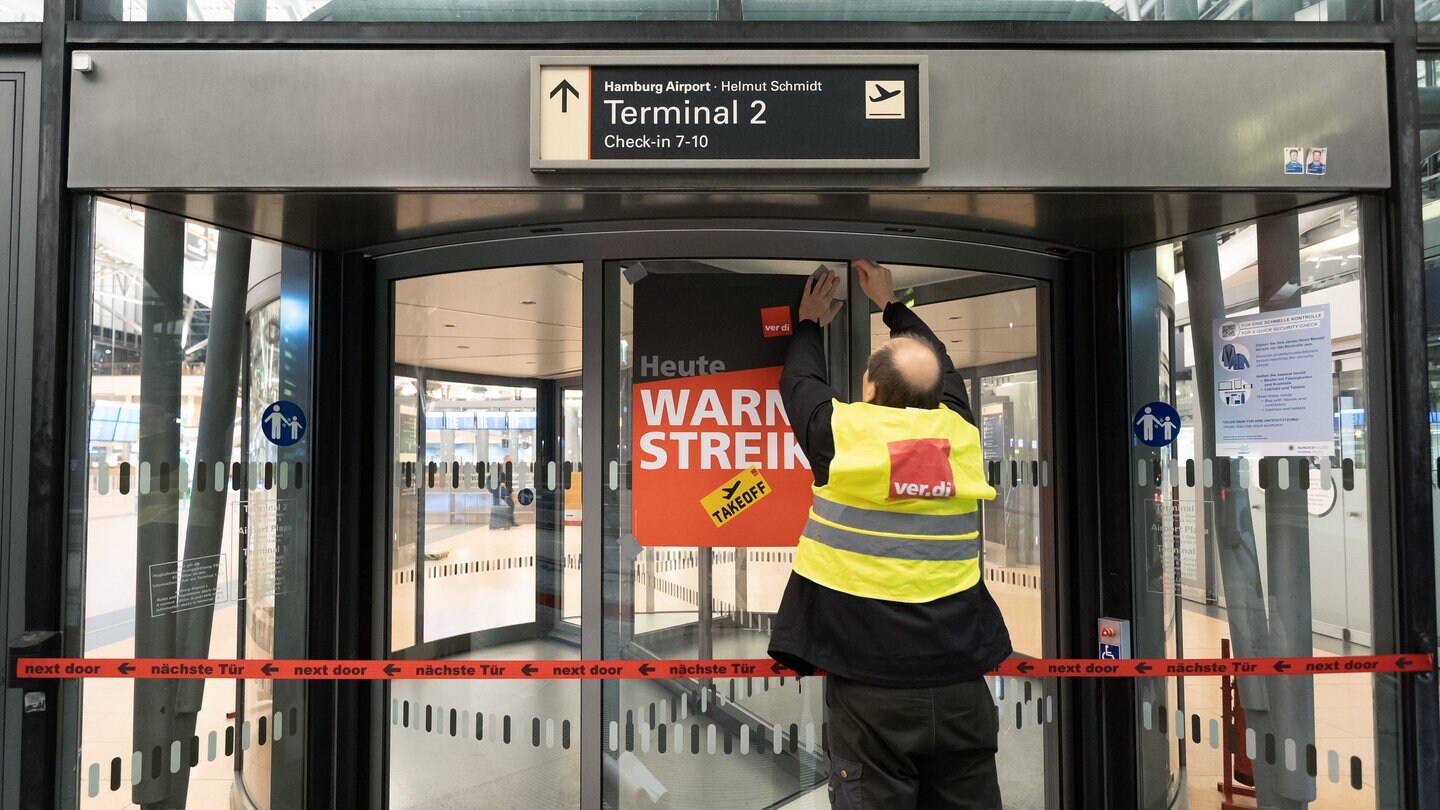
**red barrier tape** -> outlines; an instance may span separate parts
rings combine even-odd
[[[157,659],[27,658],[17,661],[17,677],[27,679],[124,678],[298,680],[670,679],[677,678],[796,677],[794,672],[769,659],[622,661],[510,661],[486,660],[408,661]],[[1418,673],[1432,670],[1431,654],[1278,658],[1162,659],[1101,660],[1093,659],[1009,659],[989,675],[1033,677],[1108,677],[1321,675],[1347,673]]]

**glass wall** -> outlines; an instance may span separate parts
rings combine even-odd
[[[740,9],[743,20],[759,22],[790,21],[879,21],[912,22],[999,20],[1077,22],[1132,21],[1256,21],[1279,22],[1373,21],[1378,19],[1378,0],[986,0],[982,2],[949,2],[945,0],[742,0]],[[125,21],[338,21],[527,22],[642,21],[647,20],[700,21],[717,19],[717,0],[635,0],[631,2],[609,2],[605,0],[535,0],[520,4],[495,0],[392,0],[378,3],[373,0],[207,0],[198,3],[175,0],[80,0],[77,11],[81,19]],[[1434,0],[1419,0],[1420,19],[1434,19]],[[38,19],[38,4],[30,18]]]
[[[505,0],[391,0],[382,3],[371,0],[202,0],[198,2],[179,0],[78,0],[78,16],[84,20],[213,22],[217,21],[350,22],[380,21],[485,22],[626,21],[659,20],[713,20],[716,15],[716,0],[635,0],[626,3],[607,0],[528,0],[522,4]]]
[[[1136,588],[1135,657],[1267,657],[1371,654],[1375,617],[1388,615],[1388,605],[1377,612],[1371,598],[1371,503],[1384,502],[1368,454],[1364,275],[1375,259],[1361,242],[1359,204],[1352,200],[1167,244],[1131,256],[1136,305],[1131,355],[1135,370],[1132,514]],[[1188,799],[1190,807],[1219,807],[1221,782],[1269,807],[1389,806],[1396,794],[1386,714],[1394,676],[1350,675],[1224,679],[1211,676],[1138,681],[1142,802],[1149,807]],[[1158,400],[1179,413],[1177,429],[1145,436],[1145,409]]]
[[[308,563],[308,445],[303,414],[309,409],[309,254],[154,212],[97,201],[88,209],[89,307],[82,315],[90,338],[85,490],[72,496],[84,506],[84,654],[92,657],[219,658],[304,657]],[[81,807],[227,806],[242,797],[260,808],[298,808],[302,801],[304,692],[295,683],[244,682],[240,695],[229,681],[89,680],[81,684]],[[284,403],[282,417],[272,418],[276,403]]]
[[[1417,81],[1420,106],[1419,132],[1422,209],[1424,243],[1422,252],[1426,294],[1426,347],[1429,387],[1430,456],[1435,461],[1429,466],[1432,483],[1432,523],[1440,539],[1440,57],[1427,53],[1417,64]],[[1422,1],[1416,9],[1432,18],[1440,17],[1440,3]],[[1436,553],[1436,582],[1440,588],[1440,553]]]
[[[42,22],[44,11],[44,4],[42,0],[15,0],[0,7],[0,22]]]
[[[580,561],[579,454],[581,311],[581,266],[561,264],[497,268],[405,279],[393,284],[390,645],[393,657],[432,660],[577,659]],[[442,806],[567,808],[579,805],[579,683],[567,680],[521,681],[422,680],[393,682],[390,689],[389,806],[396,809]]]
[[[1087,21],[1374,21],[1378,11],[1376,0],[1164,0],[988,0],[984,2],[949,2],[942,0],[746,0],[742,0],[745,20],[957,21],[972,20]]]

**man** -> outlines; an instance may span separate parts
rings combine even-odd
[[[1325,175],[1325,154],[1326,150],[1323,148],[1311,148],[1309,155],[1309,161],[1306,167],[1306,173],[1314,175]]]
[[[983,478],[979,441],[961,378],[932,331],[894,296],[891,271],[870,261],[856,260],[862,290],[882,311],[892,337],[871,355],[863,380],[863,403],[842,403],[827,383],[822,327],[838,312],[835,275],[827,271],[807,282],[780,384],[786,413],[815,474],[815,499],[776,620],[769,653],[802,675],[825,670],[831,802],[835,808],[999,808],[1001,804],[995,766],[999,718],[983,676],[1012,652],[1008,631],[979,574],[977,500],[995,497]]]
[[[1286,155],[1285,174],[1304,174],[1304,167],[1300,160],[1300,152],[1297,148],[1292,148],[1287,151]]]

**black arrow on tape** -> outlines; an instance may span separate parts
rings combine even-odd
[[[401,668],[394,664],[387,664],[383,670],[386,675],[393,678],[396,674],[400,672]]]
[[[266,662],[261,669],[262,674],[268,677],[274,675],[272,674],[281,670],[270,662]]]
[[[119,673],[123,676],[128,675],[136,669],[134,665],[128,662],[122,662],[118,667]]]
[[[1141,660],[1135,667],[1137,673],[1142,675],[1154,668]]]
[[[646,676],[655,671],[656,668],[647,663],[642,663],[639,669],[642,676]]]
[[[1396,660],[1396,665],[1402,669],[1406,669],[1410,667],[1412,663],[1410,659],[1402,657]]]
[[[532,664],[526,663],[521,669],[522,674],[526,677],[532,677],[536,672],[540,671],[538,667],[533,666]]]
[[[1033,666],[1024,660],[1017,665],[1017,669],[1023,674],[1027,674],[1035,668]]]
[[[1282,660],[1283,661],[1277,661],[1274,666],[1274,671],[1282,673],[1291,668],[1291,665]]]
[[[778,662],[772,664],[771,670],[773,674],[779,675],[785,667]]]
[[[558,94],[560,95],[562,108],[562,113],[568,113],[568,98],[571,93],[579,100],[580,94],[578,90],[566,80],[562,80],[549,94],[549,98],[553,98]]]

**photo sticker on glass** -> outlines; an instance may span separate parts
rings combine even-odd
[[[1305,166],[1302,160],[1302,149],[1296,145],[1285,149],[1284,154],[1284,174],[1305,174]]]
[[[1323,147],[1310,147],[1309,153],[1305,167],[1305,173],[1308,175],[1325,175],[1327,163],[1327,155],[1328,149]]]

